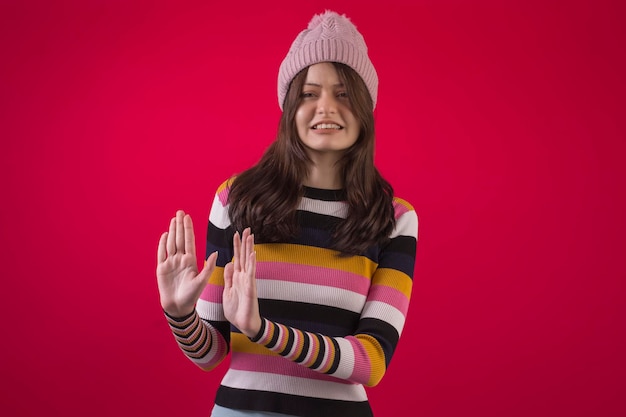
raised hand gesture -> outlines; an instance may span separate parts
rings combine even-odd
[[[156,273],[161,305],[165,312],[174,317],[180,317],[190,314],[193,310],[215,267],[217,252],[210,255],[202,271],[198,272],[193,224],[190,216],[179,210],[171,220],[168,232],[163,233],[158,244]]]
[[[223,306],[226,319],[248,337],[252,337],[257,334],[261,326],[256,286],[256,254],[254,250],[254,236],[250,234],[250,229],[246,228],[241,237],[237,231],[233,237],[234,255],[233,260],[225,266],[224,279]]]

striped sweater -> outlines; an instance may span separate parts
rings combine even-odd
[[[205,370],[213,369],[232,351],[230,365],[216,394],[216,404],[229,408],[276,412],[298,416],[372,416],[364,386],[375,386],[384,375],[402,332],[411,293],[417,237],[417,217],[411,205],[399,198],[394,199],[396,226],[385,247],[373,247],[361,256],[339,257],[337,252],[327,248],[332,228],[348,211],[338,192],[307,187],[298,209],[300,233],[293,241],[286,243],[256,244],[257,262],[257,288],[263,328],[255,338],[249,339],[226,321],[222,308],[223,276],[224,266],[233,258],[232,229],[228,213],[228,181],[219,187],[210,213],[207,237],[207,254],[218,251],[217,266],[197,304],[195,313],[183,318],[166,317],[178,343],[189,359]]]

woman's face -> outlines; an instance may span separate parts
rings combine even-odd
[[[333,156],[337,159],[349,148],[355,143],[359,135],[359,123],[352,112],[347,90],[345,86],[340,79],[337,71],[332,63],[319,63],[310,66],[302,90],[302,101],[295,114],[295,119],[298,135],[312,160],[316,160],[321,156],[325,157]]]

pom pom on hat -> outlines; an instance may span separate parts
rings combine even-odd
[[[363,37],[358,31],[355,25],[344,15],[340,15],[335,12],[328,11],[314,16],[309,23],[307,29],[303,30],[293,42],[287,55],[280,65],[278,77],[278,99],[281,110],[283,109],[284,100],[292,80],[301,70],[311,65],[322,62],[338,62],[347,65],[357,72],[366,84],[375,108],[377,98],[378,78],[376,71],[367,54],[367,47]]]

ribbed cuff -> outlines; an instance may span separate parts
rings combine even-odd
[[[174,322],[181,323],[187,320],[193,316],[196,312],[195,309],[190,313],[187,315],[180,317],[176,317],[169,314],[163,309],[163,312],[167,318]]]

